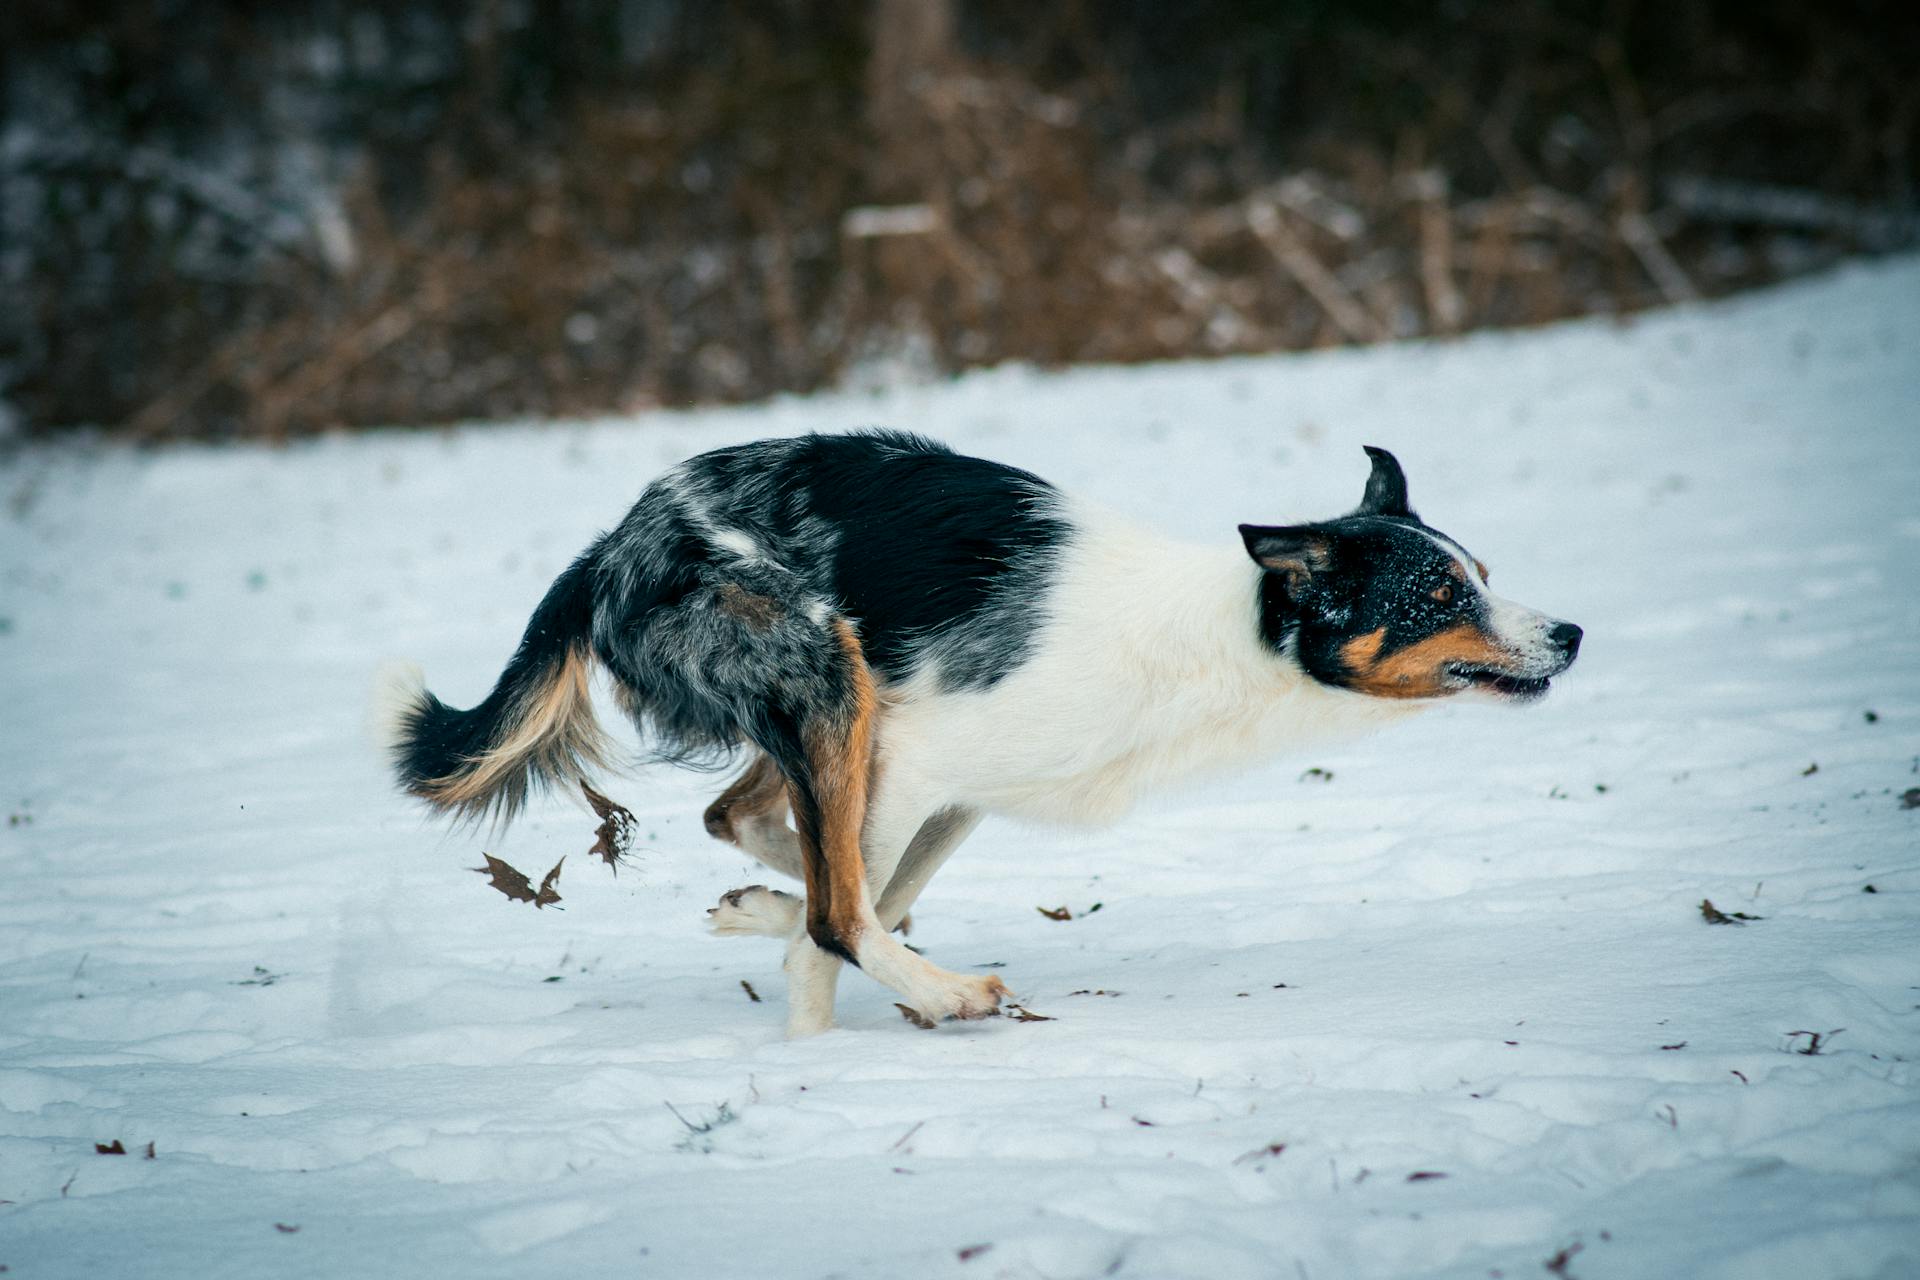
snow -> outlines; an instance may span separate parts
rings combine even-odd
[[[11,1276],[222,1276],[1369,1277],[1896,1277],[1920,1274],[1920,815],[1898,799],[1920,776],[1920,261],[1908,258],[1652,319],[1351,352],[1044,375],[1010,368],[939,385],[613,422],[363,435],[287,448],[32,448],[0,472],[0,806],[0,1263]],[[552,798],[503,838],[438,829],[392,792],[362,724],[374,670],[408,656],[456,703],[482,695],[550,578],[665,465],[723,441],[869,423],[909,426],[1041,473],[1190,537],[1233,537],[1233,522],[1335,514],[1358,500],[1369,442],[1399,453],[1421,512],[1491,565],[1497,590],[1587,627],[1581,665],[1537,708],[1445,707],[1374,738],[1177,794],[1098,834],[985,825],[921,900],[912,941],[950,968],[993,965],[1043,1021],[911,1029],[878,985],[849,973],[832,1034],[783,1042],[777,943],[708,938],[703,908],[767,874],[703,835],[698,813],[721,779],[659,768],[603,781],[639,817],[640,857],[617,877],[586,854],[595,821],[582,805]],[[565,854],[558,907],[509,902],[472,871],[484,849],[537,878]],[[1709,927],[1699,901],[1764,919]]]

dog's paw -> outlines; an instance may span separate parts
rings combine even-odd
[[[715,907],[708,909],[710,931],[717,936],[750,936],[789,937],[798,926],[804,907],[803,899],[762,885],[752,885],[724,893]]]
[[[997,976],[973,977],[950,974],[939,990],[916,1002],[915,1012],[930,1026],[938,1022],[954,1020],[976,1020],[1000,1016],[1002,1002],[1011,999],[1010,991]]]
[[[1002,1002],[1011,999],[1011,993],[998,976],[988,976],[963,980],[967,987],[963,1000],[948,1016],[959,1020],[971,1020],[1000,1016]]]

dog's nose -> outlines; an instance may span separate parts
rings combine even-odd
[[[1549,633],[1549,639],[1563,650],[1569,663],[1577,655],[1583,634],[1582,628],[1569,622],[1559,622],[1553,626]]]

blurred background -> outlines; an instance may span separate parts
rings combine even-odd
[[[15,3],[0,23],[0,435],[99,427],[134,438],[285,437],[346,426],[633,411],[920,377],[1012,360],[1049,365],[1298,349],[1521,325],[1720,295],[1920,240],[1920,5],[1774,0],[1641,3],[1144,0],[580,0]]]

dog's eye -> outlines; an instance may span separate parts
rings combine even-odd
[[[1450,603],[1454,596],[1454,586],[1450,583],[1440,585],[1430,593],[1432,599],[1443,604]]]

